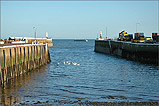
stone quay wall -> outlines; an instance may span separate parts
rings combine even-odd
[[[124,58],[135,61],[138,61],[146,63],[155,64],[159,65],[159,43],[150,44],[148,43],[135,43],[124,41],[107,40],[95,40],[95,46],[94,51],[96,52],[112,55],[119,57]]]

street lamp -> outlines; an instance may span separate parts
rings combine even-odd
[[[107,26],[106,28],[106,38],[107,36]]]
[[[141,23],[136,23],[136,34],[137,32],[137,25]]]
[[[34,27],[32,28],[35,30],[34,34],[35,33],[34,37],[35,35],[35,43],[36,45],[36,29],[38,28]]]

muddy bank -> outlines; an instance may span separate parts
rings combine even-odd
[[[159,102],[92,102],[88,101],[82,102],[79,100],[80,101],[75,101],[59,100],[55,100],[51,101],[45,100],[47,101],[26,101],[21,103],[15,104],[18,105],[41,105],[45,106],[60,105],[68,105],[66,106],[70,105],[77,106],[77,105],[82,106],[159,106]]]

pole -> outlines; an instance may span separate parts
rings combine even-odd
[[[107,26],[106,28],[106,38],[107,36]]]
[[[35,30],[35,45],[36,43],[36,28]]]
[[[136,34],[137,32],[137,22],[136,24]]]
[[[137,32],[137,24],[141,24],[140,23],[136,23],[136,34]]]
[[[33,28],[35,31],[35,36],[34,34],[35,40],[35,45],[36,43],[36,27],[33,27]]]

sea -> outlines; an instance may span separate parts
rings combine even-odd
[[[88,39],[88,42],[82,41],[75,41],[72,39],[53,39],[53,47],[50,47],[49,50],[51,59],[50,63],[26,74],[11,80],[4,87],[0,87],[0,105],[40,105],[38,104],[47,105],[79,105],[80,103],[93,102],[141,102],[153,102],[151,101],[159,102],[159,66],[151,64],[147,64],[129,60],[109,55],[94,52],[95,40],[91,39]]]

